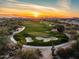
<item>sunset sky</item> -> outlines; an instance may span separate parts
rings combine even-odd
[[[3,16],[12,16],[27,17],[36,17],[34,18],[39,17],[79,17],[79,0],[0,0],[0,17]]]

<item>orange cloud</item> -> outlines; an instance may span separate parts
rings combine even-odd
[[[21,4],[15,4],[17,5],[13,8],[9,8],[5,7],[6,8],[2,7],[4,8],[0,8],[0,16],[13,16],[26,17],[32,17],[30,18],[39,17],[71,17],[75,16],[79,17],[79,14],[68,11],[62,10],[60,10],[56,8],[43,6],[36,5],[28,4],[29,5]]]

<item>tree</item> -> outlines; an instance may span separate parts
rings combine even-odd
[[[23,59],[39,59],[41,56],[38,51],[38,49],[36,50],[31,50],[33,49],[25,51],[23,52],[24,51],[20,51],[20,52],[19,55],[20,53],[20,58]]]
[[[9,41],[8,37],[4,36],[1,37],[0,35],[0,55],[6,54],[5,53],[6,48],[5,50],[5,48],[8,43],[10,44],[10,39]]]
[[[72,46],[71,46],[74,51],[74,55],[73,56],[77,59],[79,59],[79,41],[78,39],[76,43],[72,44]]]
[[[67,50],[66,52],[64,48],[58,48],[57,53],[56,51],[57,55],[61,58],[59,59],[68,59],[67,54]]]
[[[1,37],[0,35],[0,49],[2,49],[8,42],[7,37],[3,37],[5,36]]]
[[[61,33],[63,33],[65,29],[66,28],[62,25],[56,25],[57,31]]]
[[[73,40],[77,40],[79,37],[79,36],[76,31],[71,31],[69,32],[70,36],[70,39]]]

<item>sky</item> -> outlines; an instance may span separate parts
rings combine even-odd
[[[0,16],[10,16],[25,17],[30,17],[34,18],[43,17],[61,17],[59,18],[64,17],[79,17],[79,6],[78,8],[79,4],[79,0],[0,0]]]

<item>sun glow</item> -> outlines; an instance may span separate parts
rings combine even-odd
[[[32,15],[36,18],[41,14],[38,12],[32,12]]]

